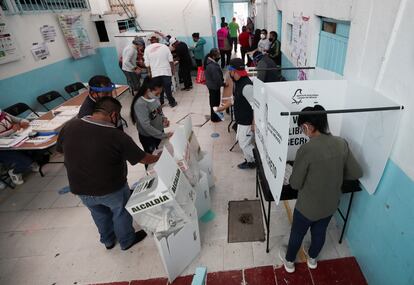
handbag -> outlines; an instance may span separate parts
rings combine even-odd
[[[201,84],[205,84],[206,81],[205,76],[205,72],[203,67],[198,67],[197,72],[196,83]]]

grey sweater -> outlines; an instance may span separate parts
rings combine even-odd
[[[137,124],[138,133],[143,136],[150,137],[154,137],[160,139],[166,138],[167,136],[164,132],[163,121],[164,115],[160,104],[158,99],[145,99],[144,97],[140,97],[136,102],[134,108],[135,113],[137,120]]]
[[[224,82],[223,73],[219,64],[210,58],[207,58],[205,66],[205,73],[206,85],[208,89],[216,90],[220,90],[221,87],[224,86]]]
[[[354,180],[362,177],[362,170],[348,146],[347,142],[343,138],[321,134],[320,136],[311,138],[309,142],[301,146],[297,152],[290,181],[291,188],[299,190],[296,205],[296,209],[310,220],[315,221],[329,216],[335,213],[342,193],[341,188],[343,180]]]

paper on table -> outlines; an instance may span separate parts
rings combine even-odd
[[[52,139],[55,135],[50,135],[46,136],[39,136],[32,138],[29,139],[25,142],[27,143],[31,143],[35,144],[35,145],[44,143]]]

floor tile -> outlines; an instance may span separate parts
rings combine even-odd
[[[1,212],[0,215],[0,232],[8,232],[16,230],[16,229],[25,219],[29,213],[28,211],[20,211],[16,212]]]
[[[228,270],[248,268],[254,266],[253,255],[252,243],[247,242],[245,243],[235,243],[225,244],[224,249],[224,270]]]
[[[57,200],[52,204],[51,208],[61,208],[74,207],[78,206],[81,202],[81,201],[78,196],[75,195],[69,192],[68,193],[60,194]]]
[[[295,264],[296,268],[294,273],[287,273],[283,266],[275,269],[275,273],[278,285],[311,285],[313,284],[312,279],[307,266],[305,263],[297,263]]]
[[[310,270],[311,274],[316,285],[327,285],[331,284],[346,285],[364,285],[368,284],[365,279],[363,275],[359,266],[354,257],[349,257],[347,258],[343,258],[331,260],[321,261],[318,262],[318,267],[314,270]]]
[[[26,192],[14,192],[11,196],[4,200],[0,205],[0,212],[15,211],[19,211],[23,209],[34,199],[37,194],[38,193]]]
[[[243,284],[243,274],[241,270],[235,270],[233,271],[226,271],[222,272],[208,273],[207,276],[207,284],[222,285],[239,285]]]
[[[52,181],[53,177],[43,177],[38,173],[31,173],[28,177],[24,177],[25,181],[25,183],[17,187],[16,190],[18,192],[38,192],[43,191],[44,188]]]
[[[18,224],[15,229],[18,231],[34,231],[43,229],[47,229],[51,228],[50,224],[56,217],[59,213],[59,211],[58,210],[50,209],[43,209],[39,210],[33,210],[25,211],[27,214],[21,223]]]
[[[165,278],[154,278],[156,279],[142,280],[131,281],[130,285],[166,285],[168,284],[168,280]]]
[[[27,205],[26,205],[25,209],[28,210],[47,209],[51,207],[59,197],[59,193],[52,191],[45,191],[47,192],[42,192],[38,193],[32,201]]]

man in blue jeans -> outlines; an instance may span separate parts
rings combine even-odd
[[[71,192],[79,196],[85,206],[89,209],[100,234],[100,240],[107,249],[114,248],[117,239],[122,250],[126,250],[145,238],[147,234],[142,230],[135,233],[132,223],[132,217],[124,208],[130,195],[130,190],[127,183],[127,160],[132,166],[138,163],[149,164],[156,162],[159,157],[147,154],[140,149],[130,136],[116,128],[120,117],[121,103],[112,97],[103,97],[97,101],[92,115],[70,121],[64,126],[59,135],[56,149],[64,154]]]

